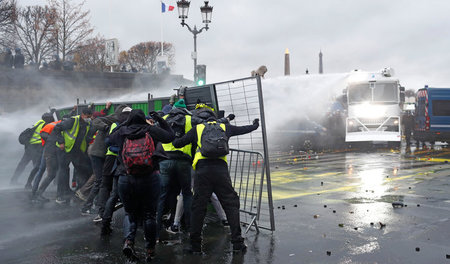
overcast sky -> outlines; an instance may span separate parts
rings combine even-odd
[[[387,67],[394,68],[396,75],[407,89],[419,89],[425,84],[440,87],[450,87],[450,17],[448,13],[450,9],[450,1],[442,0],[415,1],[411,0],[327,0],[307,1],[229,0],[213,0],[209,3],[214,7],[209,30],[198,35],[198,64],[207,64],[207,82],[214,82],[249,76],[250,72],[262,65],[266,65],[268,69],[266,78],[278,77],[284,73],[284,52],[287,47],[290,51],[291,75],[302,75],[308,67],[311,73],[318,73],[318,53],[322,49],[325,73],[337,73],[348,72],[354,69],[377,70]],[[85,6],[91,13],[91,22],[96,32],[107,38],[118,38],[122,49],[127,49],[137,43],[144,41],[159,41],[161,37],[161,3],[156,0],[87,0]],[[176,7],[175,11],[163,13],[164,40],[173,43],[176,49],[176,64],[172,72],[193,79],[193,62],[190,55],[193,50],[193,35],[185,28],[181,28]],[[202,26],[200,7],[204,1],[192,0],[187,24]],[[45,0],[18,0],[23,5],[45,3]],[[176,6],[176,0],[164,1],[168,5]]]

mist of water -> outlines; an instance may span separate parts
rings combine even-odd
[[[147,100],[147,94],[150,93],[155,97],[160,97],[169,96],[174,93],[180,84],[174,84],[173,80],[162,81],[158,86],[154,85],[147,87],[141,83],[135,83],[131,88],[123,89],[113,89],[109,90],[101,89],[93,89],[86,83],[81,80],[79,87],[75,87],[71,84],[48,78],[40,78],[41,83],[37,84],[35,88],[25,87],[15,90],[10,93],[12,99],[8,104],[19,105],[24,105],[22,110],[11,112],[4,108],[4,113],[0,115],[0,144],[1,148],[0,155],[0,189],[10,188],[9,181],[20,159],[24,152],[24,147],[18,143],[18,137],[20,132],[29,127],[32,127],[41,117],[43,113],[48,112],[50,107],[58,108],[72,106],[80,99],[80,103],[86,102],[103,103],[107,101],[118,102],[139,100],[143,101]],[[19,178],[19,182],[24,184],[31,168],[31,161],[27,168]],[[32,71],[29,74],[39,74]]]
[[[28,97],[35,97],[38,101],[45,93],[45,99],[33,107],[10,113],[0,115],[0,143],[2,150],[0,154],[0,188],[6,188],[16,166],[23,152],[23,146],[19,144],[18,139],[19,133],[39,120],[44,112],[48,111],[49,107],[67,107],[75,104],[77,98],[91,102],[104,102],[108,101],[117,102],[140,100],[146,100],[149,92],[155,97],[170,96],[178,86],[168,82],[161,85],[147,88],[136,88],[117,90],[109,92],[102,90],[97,92],[93,89],[82,87],[75,88],[70,86],[61,88],[60,83],[52,83],[48,79],[41,90],[29,94]],[[349,74],[326,74],[312,75],[288,76],[262,80],[265,108],[266,122],[269,133],[276,130],[285,130],[291,128],[293,124],[307,118],[317,121],[324,116],[334,97],[340,95],[345,87],[345,82]],[[30,168],[28,168],[18,180],[24,182]]]
[[[324,117],[334,98],[342,94],[342,90],[346,87],[346,81],[349,74],[309,74],[311,75],[291,76],[286,76],[270,79],[266,79],[262,82],[264,97],[264,103],[267,128],[269,132],[282,129],[287,129],[292,128],[293,123],[298,122],[306,118],[318,122]]]

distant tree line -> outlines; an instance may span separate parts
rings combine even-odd
[[[100,35],[93,36],[93,28],[90,22],[90,11],[84,8],[85,1],[75,4],[73,0],[48,0],[46,5],[19,6],[16,0],[0,0],[0,52],[20,48],[25,58],[26,64],[37,67],[48,66],[54,69],[60,69],[68,65],[72,65],[71,69],[82,71],[109,71],[110,67],[106,67],[106,59],[105,38]],[[119,65],[114,66],[114,71],[127,71],[157,73],[157,59],[162,53],[160,42],[149,41],[136,44],[129,49],[121,51],[119,57]],[[174,65],[174,49],[172,43],[164,43],[164,54],[169,65]]]

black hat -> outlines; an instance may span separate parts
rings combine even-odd
[[[82,114],[87,115],[92,115],[93,113],[92,109],[90,108],[85,108],[82,110]]]
[[[54,118],[52,114],[50,113],[44,113],[42,116],[42,120],[43,120],[47,123],[49,123],[54,122]]]

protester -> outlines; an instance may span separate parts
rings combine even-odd
[[[40,133],[42,140],[43,152],[40,165],[39,170],[34,178],[32,189],[31,200],[35,200],[45,202],[49,200],[45,198],[42,195],[43,190],[47,187],[50,182],[43,188],[42,192],[37,193],[38,188],[42,177],[47,167],[47,162],[48,156],[52,154],[55,147],[56,149],[56,142],[49,140],[51,134],[54,128],[57,124],[61,122],[61,120],[53,122],[46,125],[41,129]],[[54,166],[53,167],[51,163],[49,170],[52,171],[46,173],[51,175],[51,180],[53,180],[56,173]]]
[[[169,113],[171,111],[176,100],[176,96],[174,93],[169,99],[169,104],[165,105],[162,109],[162,111],[164,114],[165,115]]]
[[[166,231],[173,234],[180,231],[181,217],[184,213],[185,225],[185,229],[189,230],[191,210],[192,196],[188,194],[188,199],[187,203],[183,197],[183,190],[177,201],[177,195],[180,193],[181,183],[175,179],[170,182],[169,187],[167,203],[170,207],[171,210],[168,222],[169,226],[167,227]],[[191,112],[187,112],[193,115],[188,118],[192,121],[188,124],[190,130],[192,126],[205,122],[210,118],[215,116],[213,109],[205,104],[197,104],[195,109]],[[222,213],[223,209],[217,199],[214,193],[212,194],[211,200],[216,211],[223,224],[227,225],[226,217]],[[188,156],[184,154],[184,158],[189,157],[192,164],[192,157],[195,153],[190,144],[181,149],[189,149]],[[228,117],[219,119],[217,123],[229,123],[229,121],[234,119],[234,114],[230,114]],[[162,192],[160,198],[162,201],[164,197],[163,194],[165,186],[163,186],[164,178],[163,169],[161,173],[162,179]],[[175,133],[177,138],[184,135],[186,131],[182,130]],[[175,106],[179,105],[185,108],[184,100],[180,99],[175,105]],[[162,214],[163,210],[159,209],[158,214],[158,221],[161,222]],[[193,185],[193,180],[191,176],[190,190]],[[185,89],[180,88],[180,93],[182,90],[184,96]],[[171,148],[175,149],[172,144],[170,144]],[[186,185],[184,191],[186,194]],[[175,128],[173,124],[171,128]],[[177,158],[181,158],[179,154]],[[163,204],[161,200],[159,204]],[[185,128],[183,123],[183,129]],[[184,208],[188,208],[185,211]]]
[[[182,148],[175,148],[171,143],[161,144],[165,152],[169,158],[160,162],[161,190],[158,206],[158,214],[157,218],[158,226],[158,234],[162,226],[162,216],[166,202],[170,211],[175,212],[176,204],[176,197],[181,187],[183,198],[184,211],[185,227],[189,231],[190,223],[190,211],[192,198],[191,183],[191,174],[192,152],[190,143]],[[181,137],[192,129],[191,114],[187,109],[183,99],[181,99],[174,104],[174,108],[167,115],[163,117],[168,123],[174,131],[176,137]],[[179,230],[179,226],[174,226],[170,224],[170,229],[175,232]],[[174,190],[176,188],[179,190]]]
[[[39,168],[41,159],[42,151],[43,150],[40,132],[44,125],[54,121],[53,115],[49,113],[44,113],[41,120],[37,121],[33,127],[25,130],[20,134],[19,141],[22,139],[25,149],[25,151],[15,170],[10,182],[13,185],[17,184],[18,179],[23,172],[27,164],[32,160],[33,168],[29,175],[27,182],[25,186],[26,189],[31,189],[31,184],[33,179]]]
[[[100,188],[102,178],[102,174],[105,160],[106,149],[105,140],[105,131],[100,130],[104,128],[103,123],[100,118],[105,116],[109,110],[111,106],[111,102],[107,102],[105,108],[100,112],[93,112],[92,130],[96,131],[95,138],[88,148],[88,153],[93,171],[92,182],[89,194],[84,200],[84,196],[81,190],[76,191],[76,195],[82,198],[85,202],[80,212],[84,215],[88,215],[92,214],[91,208],[93,204],[94,200],[98,193]],[[117,108],[115,112],[116,116],[121,113],[121,112],[125,106]]]
[[[118,151],[118,146],[114,146],[110,144],[109,136],[114,129],[127,119],[132,109],[125,105],[119,105],[114,114],[106,117],[95,120],[96,125],[100,131],[107,131],[105,138],[105,146],[107,147],[107,151],[105,155],[105,160],[102,173],[102,177],[100,189],[98,195],[96,204],[98,208],[98,215],[94,218],[94,222],[102,222],[102,234],[104,235],[108,234],[112,231],[110,225],[114,207],[118,199],[117,182],[117,177],[114,177],[114,173],[116,168],[116,162]]]
[[[155,256],[156,232],[156,213],[160,184],[158,172],[158,161],[154,157],[165,156],[164,153],[160,154],[156,153],[154,144],[156,142],[169,143],[174,139],[174,134],[168,123],[155,112],[150,113],[153,120],[146,120],[144,113],[139,110],[132,110],[128,119],[115,130],[110,136],[111,143],[120,147],[119,151],[117,172],[119,175],[119,194],[120,198],[124,204],[125,213],[124,224],[124,239],[123,254],[132,261],[138,259],[134,250],[134,243],[140,215],[143,222],[146,252],[146,256],[148,261]],[[131,149],[136,153],[134,157],[129,155]],[[159,127],[153,125],[153,121],[159,123]]]
[[[197,254],[201,253],[202,249],[202,233],[203,223],[206,212],[206,206],[213,192],[216,194],[226,214],[231,230],[231,241],[233,245],[233,252],[245,251],[247,247],[241,235],[239,208],[240,204],[238,195],[234,190],[229,175],[226,157],[228,153],[228,139],[233,136],[242,135],[255,130],[259,127],[259,119],[253,120],[253,125],[245,126],[235,126],[228,124],[221,124],[217,123],[217,119],[213,113],[207,120],[207,122],[197,125],[181,138],[176,138],[173,142],[174,147],[179,148],[192,143],[192,148],[196,150],[193,163],[193,167],[195,171],[194,180],[194,193],[192,205],[191,231],[190,234],[191,245],[188,251]],[[208,142],[215,142],[219,145],[215,145]],[[206,108],[204,111],[212,111]]]
[[[89,108],[82,109],[82,114],[75,116],[63,121],[55,126],[54,132],[57,137],[57,143],[60,149],[64,152],[59,162],[58,175],[58,180],[57,197],[56,202],[60,204],[67,203],[70,198],[71,191],[69,188],[69,178],[70,176],[68,172],[69,164],[72,163],[75,168],[75,172],[78,183],[78,186],[82,186],[88,179],[92,172],[90,161],[86,153],[88,142],[90,142],[95,131],[91,127],[92,110]]]

